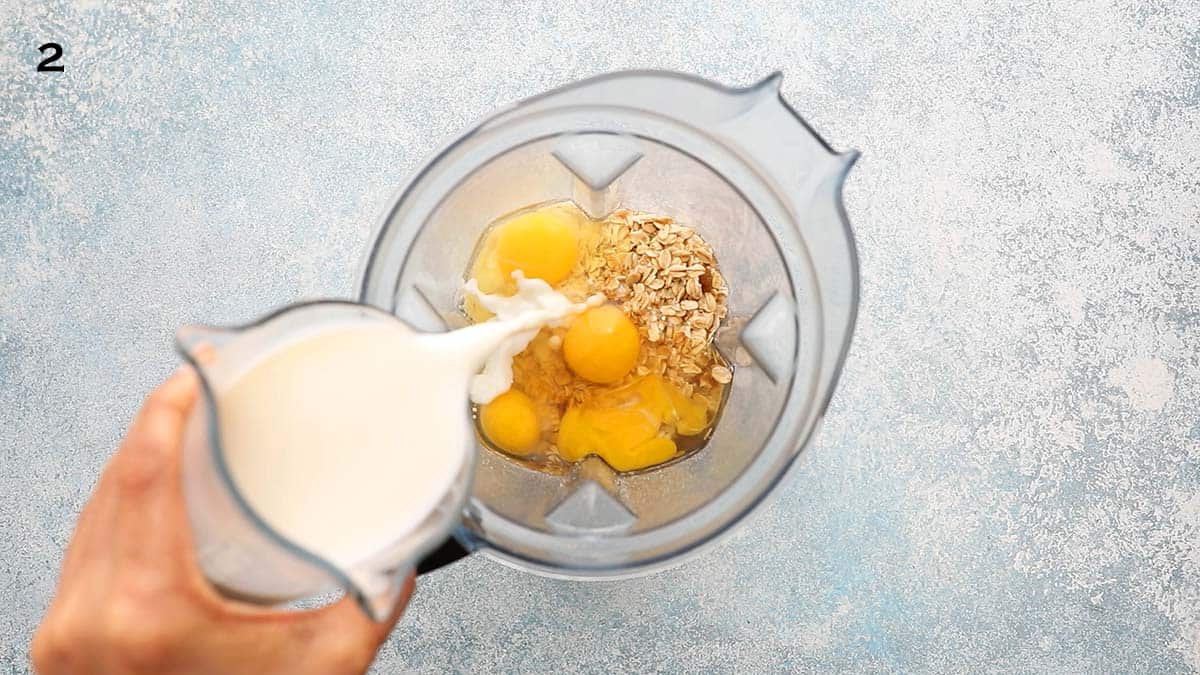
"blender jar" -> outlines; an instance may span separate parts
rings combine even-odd
[[[393,313],[423,331],[445,330],[466,324],[460,310],[462,278],[483,230],[497,217],[538,203],[571,200],[594,218],[622,207],[669,216],[699,232],[712,246],[729,288],[728,313],[716,345],[736,368],[724,409],[705,447],[674,462],[636,473],[618,473],[591,456],[563,476],[539,472],[483,447],[479,452],[474,484],[455,537],[461,545],[530,571],[576,578],[625,576],[661,568],[713,541],[752,512],[781,481],[812,440],[834,389],[849,343],[858,299],[858,268],[853,236],[841,202],[841,186],[858,153],[832,151],[780,97],[778,73],[747,89],[731,89],[697,78],[667,72],[626,72],[597,77],[541,95],[500,112],[446,147],[396,196],[375,232],[361,277],[360,301]]]

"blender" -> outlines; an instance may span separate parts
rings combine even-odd
[[[635,473],[618,473],[591,456],[563,475],[540,472],[481,446],[473,485],[452,539],[425,560],[426,569],[474,551],[531,572],[576,579],[624,577],[659,570],[708,545],[750,514],[778,486],[812,440],[832,394],[850,341],[858,298],[858,268],[853,236],[842,204],[841,187],[857,152],[836,153],[781,99],[778,72],[749,88],[732,89],[698,78],[667,72],[624,72],[601,76],[546,93],[503,110],[442,149],[393,199],[373,237],[361,274],[359,301],[392,313],[423,331],[445,331],[467,324],[461,310],[463,273],[486,226],[498,216],[543,203],[570,200],[595,219],[622,207],[668,216],[697,230],[712,246],[729,287],[729,315],[717,335],[717,347],[737,368],[721,415],[705,447],[676,461]]]

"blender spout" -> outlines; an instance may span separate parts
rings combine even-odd
[[[748,89],[762,95],[778,94],[781,88],[783,75],[781,71],[776,70],[768,75]]]
[[[851,170],[857,162],[861,155],[860,151],[853,149],[839,152],[830,150],[831,161],[826,163],[821,182],[821,187],[832,193],[832,198],[838,210],[838,215],[845,229],[849,225],[844,211],[842,189]]]
[[[727,91],[730,112],[712,129],[716,134],[744,150],[763,174],[788,187],[788,194],[802,199],[830,175],[837,175],[840,181],[858,157],[857,151],[839,152],[830,147],[781,95],[782,74],[776,70],[749,87]]]
[[[838,158],[841,161],[843,169],[843,178],[848,171],[856,164],[861,155],[860,151],[854,149],[850,149],[836,154]]]

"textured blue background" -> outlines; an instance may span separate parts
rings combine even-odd
[[[795,480],[762,514],[724,545],[674,571],[635,581],[584,585],[541,579],[474,558],[424,579],[406,618],[379,656],[378,670],[951,671],[1180,672],[1200,669],[1200,6],[1194,2],[817,2],[798,7],[733,2],[719,8],[681,3],[523,3],[520,7],[383,1],[333,6],[207,1],[110,4],[19,1],[0,10],[0,669],[25,670],[29,635],[47,604],[75,516],[139,400],[175,365],[169,336],[184,321],[236,322],[300,297],[349,295],[368,231],[390,192],[446,139],[501,105],[588,75],[632,66],[676,69],[743,86],[781,68],[784,94],[835,147],[864,152],[845,190],[863,261],[863,306],[850,360],[820,441]],[[62,74],[35,74],[36,46],[51,39],[66,45]]]

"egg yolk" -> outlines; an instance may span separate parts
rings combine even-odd
[[[617,382],[630,372],[637,363],[640,347],[637,330],[633,323],[618,307],[610,305],[589,308],[573,321],[563,340],[563,355],[570,369],[579,376],[594,383],[609,384]]]
[[[657,435],[662,421],[645,408],[619,409],[601,409],[573,405],[563,416],[557,438],[558,451],[566,460],[577,461],[592,453],[599,456],[613,468],[619,471],[632,471],[661,463],[675,454],[676,448],[672,440]]]
[[[510,389],[479,409],[479,422],[485,436],[500,449],[513,454],[524,455],[532,451],[537,445],[540,438],[540,427],[533,401],[522,392],[516,389]]]
[[[673,387],[666,387],[672,406],[672,421],[678,434],[685,436],[692,436],[700,434],[708,427],[708,411],[707,406],[698,403],[689,399],[681,392]]]
[[[559,283],[569,276],[578,256],[578,245],[571,225],[562,217],[547,212],[535,211],[517,216],[499,228],[496,253],[500,268],[505,278],[510,278],[512,271],[520,269],[528,278],[539,278],[552,285]]]
[[[567,460],[577,461],[590,454],[597,455],[617,471],[633,471],[665,462],[676,454],[677,446],[669,436],[671,425],[680,435],[692,435],[701,432],[707,425],[707,407],[690,399],[655,375],[651,375],[612,391],[602,393],[587,402],[571,406],[563,416],[556,439],[558,453]]]

